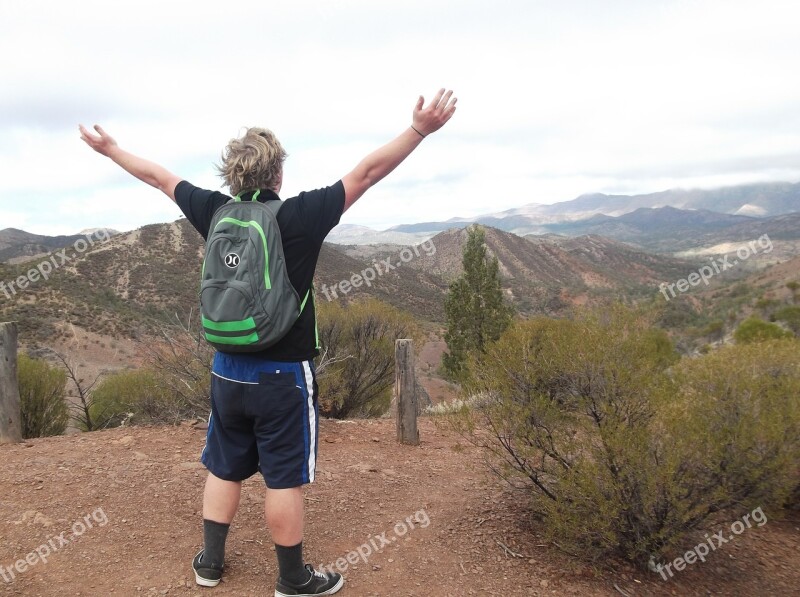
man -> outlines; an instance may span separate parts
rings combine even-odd
[[[275,546],[279,570],[275,596],[326,595],[337,593],[344,583],[340,574],[316,572],[310,564],[304,564],[302,549],[304,518],[303,484],[313,482],[317,451],[318,417],[317,387],[312,359],[319,354],[313,299],[287,334],[277,344],[260,353],[236,354],[216,353],[212,370],[211,415],[202,461],[209,470],[203,498],[204,547],[191,562],[198,585],[215,587],[222,577],[226,536],[239,504],[242,481],[260,470],[266,483],[265,515]],[[427,108],[421,95],[413,109],[412,124],[392,141],[367,156],[352,171],[332,186],[304,193],[284,201],[277,215],[290,283],[301,297],[311,290],[315,268],[323,240],[340,218],[367,190],[397,167],[427,136],[441,128],[455,113],[457,99],[441,88]],[[258,193],[258,202],[278,200],[286,154],[275,136],[266,129],[253,128],[227,145],[219,171],[231,193],[248,200]],[[134,176],[169,195],[205,239],[215,211],[231,198],[219,192],[199,189],[156,164],[126,152],[97,124],[94,135],[80,124],[81,138],[94,150],[106,156]]]

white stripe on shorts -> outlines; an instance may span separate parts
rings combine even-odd
[[[310,438],[309,447],[309,455],[308,464],[309,482],[313,482],[315,474],[316,430],[316,415],[314,407],[314,392],[313,375],[308,361],[302,361],[304,371],[308,398],[309,426],[309,434]]]

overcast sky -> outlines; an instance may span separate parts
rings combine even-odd
[[[124,230],[179,218],[180,212],[168,198],[134,179],[81,143],[76,125],[100,123],[124,148],[158,162],[198,186],[220,188],[213,167],[224,145],[247,125],[274,129],[288,152],[282,196],[335,183],[367,153],[406,129],[418,95],[429,99],[440,86],[455,89],[459,109],[451,122],[430,138],[392,175],[367,193],[341,220],[382,229],[393,225],[499,211],[534,202],[552,203],[590,192],[625,193],[652,192],[674,187],[710,187],[757,181],[800,181],[799,7],[793,2],[622,1],[438,0],[308,2],[127,0],[1,1],[0,6],[0,228],[15,227],[42,234],[72,233],[94,226]]]

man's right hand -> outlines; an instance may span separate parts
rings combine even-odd
[[[421,134],[426,136],[440,129],[453,115],[456,109],[457,98],[451,96],[454,91],[441,88],[427,107],[423,108],[424,102],[423,96],[420,96],[414,109],[412,123],[413,128]]]
[[[411,126],[406,128],[397,138],[368,155],[357,165],[355,169],[342,178],[345,191],[345,201],[344,210],[348,209],[371,187],[395,169],[422,142],[424,137],[438,130],[451,118],[455,111],[456,98],[452,97],[452,91],[447,91],[443,88],[436,95],[428,106],[424,107],[424,98],[420,96],[415,107]]]

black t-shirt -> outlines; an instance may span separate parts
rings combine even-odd
[[[333,227],[337,225],[344,209],[345,193],[343,183],[339,181],[332,186],[303,193],[284,201],[277,215],[277,220],[280,230],[289,279],[301,300],[312,287],[315,268],[324,239]],[[297,321],[284,338],[270,348],[256,354],[268,360],[297,362],[311,359],[319,354],[316,335],[316,318],[314,301],[308,301]],[[214,212],[232,198],[220,192],[201,189],[181,180],[175,190],[175,201],[189,221],[206,240]],[[261,190],[257,200],[261,202],[279,199],[278,195],[269,190]],[[241,196],[244,201],[252,196],[251,192]]]

